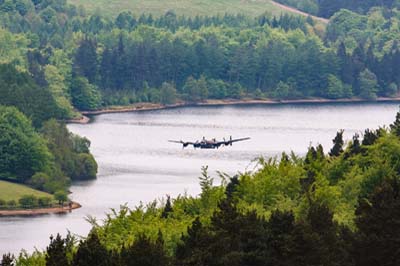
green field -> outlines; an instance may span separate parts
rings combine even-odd
[[[123,11],[132,11],[134,14],[139,15],[143,13],[152,14],[156,16],[162,15],[171,10],[175,11],[176,14],[189,16],[204,15],[212,15],[228,13],[233,14],[243,14],[251,16],[256,16],[266,12],[278,15],[283,12],[281,8],[273,5],[270,0],[68,0],[69,2],[78,6],[82,5],[88,12],[96,12],[102,14],[114,16]]]
[[[4,181],[0,181],[0,200],[8,201],[13,200],[17,202],[22,196],[27,195],[33,195],[37,197],[37,198],[42,197],[48,197],[53,198],[53,195],[30,188],[24,185],[17,184]]]

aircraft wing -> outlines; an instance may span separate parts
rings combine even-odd
[[[177,143],[182,144],[187,146],[188,145],[192,145],[195,143],[191,142],[185,142],[181,140],[180,141],[174,140],[168,140],[168,142]]]
[[[230,145],[235,142],[243,141],[251,139],[248,137],[245,138],[233,139],[221,141],[216,142],[216,145]]]
[[[235,142],[236,142],[248,140],[251,138],[249,137],[245,137],[247,138],[242,138],[230,140],[228,141],[232,143]]]

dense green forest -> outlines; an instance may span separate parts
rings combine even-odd
[[[176,15],[172,10],[159,17],[148,15],[135,16],[128,12],[123,12],[114,18],[94,14],[86,15],[85,11],[63,1],[25,1],[9,0],[0,2],[0,39],[1,63],[12,64],[21,75],[30,75],[44,97],[51,97],[52,109],[41,114],[59,118],[70,118],[78,115],[74,109],[91,110],[111,105],[125,105],[138,102],[151,102],[169,104],[179,101],[196,102],[208,99],[243,98],[255,98],[294,99],[316,97],[335,99],[358,97],[366,99],[396,96],[398,92],[400,51],[398,46],[400,13],[396,9],[374,8],[365,15],[343,10],[335,14],[326,28],[310,19],[293,15],[272,16],[267,13],[255,18],[241,15],[207,16],[186,17]]]
[[[304,158],[283,153],[280,158],[260,159],[258,170],[231,177],[220,174],[221,185],[215,186],[205,167],[200,178],[201,194],[195,198],[184,194],[174,199],[168,197],[162,202],[154,202],[131,209],[125,206],[118,210],[113,210],[101,225],[91,219],[93,228],[88,237],[79,241],[70,235],[64,238],[58,235],[52,238],[45,252],[35,252],[32,256],[22,252],[17,259],[17,265],[256,265],[399,265],[400,205],[400,112],[390,128],[367,129],[361,138],[357,133],[347,145],[343,140],[343,131],[339,131],[334,139],[332,148],[327,152],[320,146],[310,146]],[[2,262],[6,261],[13,259],[11,255],[5,255]]]

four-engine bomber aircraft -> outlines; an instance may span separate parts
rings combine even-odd
[[[217,141],[215,138],[211,140],[207,140],[203,137],[204,138],[200,141],[192,142],[186,142],[181,140],[179,141],[173,140],[169,140],[169,142],[177,143],[182,144],[184,148],[192,144],[194,148],[207,149],[217,149],[221,146],[232,146],[232,143],[251,139],[249,137],[237,139],[232,139],[232,136],[230,136],[230,139],[221,141]]]

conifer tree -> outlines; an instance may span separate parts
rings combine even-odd
[[[55,266],[64,265],[66,266],[71,265],[70,264],[67,258],[67,251],[66,240],[62,238],[58,233],[55,239],[52,235],[50,238],[50,245],[46,248],[47,252],[45,257],[46,259],[46,266]]]
[[[354,243],[354,257],[356,266],[365,266],[380,265],[391,266],[400,265],[400,184],[398,178],[391,180],[386,180],[370,195],[368,199],[360,199],[358,207],[356,211],[356,224],[358,229]]]
[[[164,266],[169,265],[169,259],[166,253],[163,244],[163,240],[162,235],[159,231],[158,237],[156,241],[152,241],[150,238],[143,234],[140,234],[133,244],[129,248],[124,248],[121,252],[121,265],[128,266]]]
[[[391,131],[394,135],[399,136],[400,136],[400,112],[397,112],[395,121],[390,126]]]
[[[344,143],[343,136],[344,130],[339,130],[341,131],[338,131],[334,139],[332,140],[334,145],[328,154],[332,157],[336,157],[340,155],[343,151],[343,147]]]
[[[167,200],[164,208],[161,215],[162,218],[168,218],[170,214],[171,213],[173,212],[173,208],[171,203],[171,199],[169,195],[167,195]]]
[[[106,266],[110,265],[110,254],[102,244],[101,244],[96,231],[92,230],[89,234],[88,238],[84,241],[81,241],[78,248],[73,260],[73,266],[90,266],[94,265],[101,266]]]
[[[13,255],[9,253],[5,254],[3,254],[2,259],[1,263],[0,261],[0,266],[14,266],[15,264],[15,259],[14,255]]]

